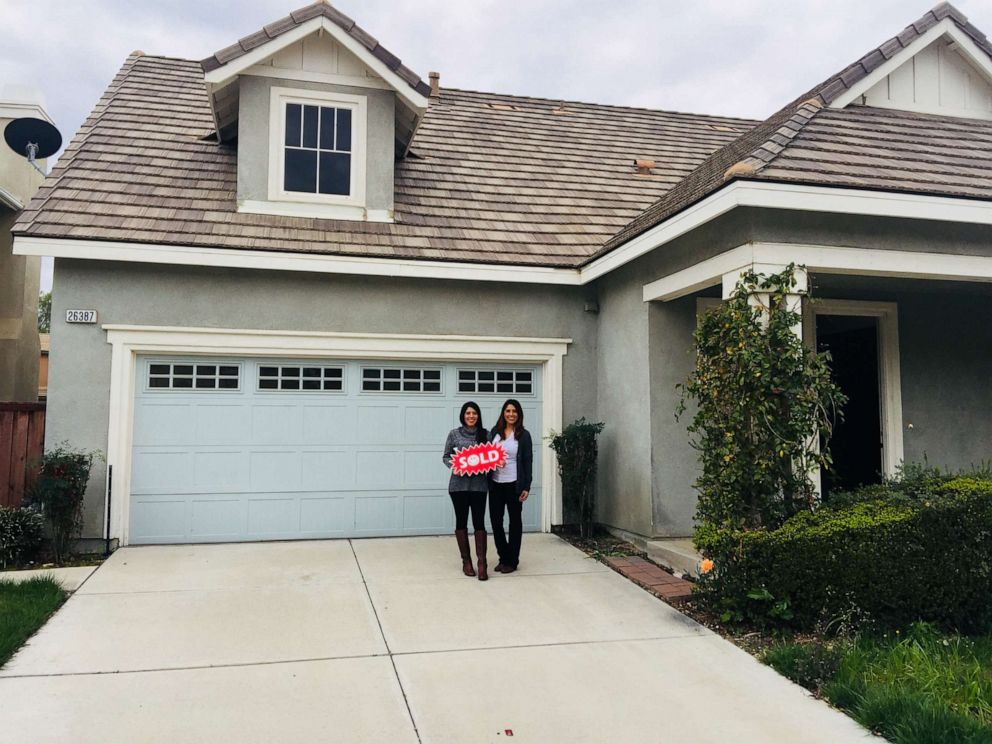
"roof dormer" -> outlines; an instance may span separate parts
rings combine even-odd
[[[218,138],[222,141],[238,141],[238,211],[347,220],[392,221],[394,161],[404,156],[428,105],[430,87],[366,32],[326,2],[317,2],[285,17],[201,62]]]

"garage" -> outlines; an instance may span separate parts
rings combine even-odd
[[[364,360],[138,356],[135,367],[129,518],[131,544],[240,541],[445,534],[453,531],[453,516],[447,493],[448,472],[439,459],[446,434],[455,425],[462,402],[471,398],[481,405],[486,426],[494,425],[502,402],[510,396],[521,401],[529,430],[541,432],[541,365]],[[525,530],[541,528],[541,446],[535,447],[534,488],[524,510]]]

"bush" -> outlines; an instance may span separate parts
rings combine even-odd
[[[550,432],[550,445],[557,455],[559,474],[562,480],[564,501],[579,515],[581,535],[585,537],[591,537],[595,510],[595,488],[598,448],[596,438],[606,425],[602,423],[587,422],[584,417],[564,427],[560,433]]]
[[[703,525],[696,529],[696,544],[715,564],[714,570],[704,575],[697,588],[703,601],[724,615],[724,619],[806,628],[854,615],[888,626],[901,627],[922,619],[967,631],[992,629],[992,480],[957,478],[938,485],[929,499],[859,502],[847,507],[798,514],[774,531],[745,531],[721,529]]]
[[[0,568],[16,567],[32,559],[45,543],[43,516],[35,509],[0,506]]]
[[[55,561],[61,563],[69,556],[82,527],[83,501],[95,453],[73,450],[63,443],[45,452],[41,460],[41,467],[30,496],[30,502],[40,507],[49,527]]]

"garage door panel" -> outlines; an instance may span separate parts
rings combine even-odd
[[[245,442],[247,433],[250,429],[250,409],[240,402],[221,405],[203,404],[194,406],[196,425],[196,444],[202,445],[217,444],[240,444]]]
[[[169,401],[161,403],[148,403],[143,406],[142,415],[136,419],[133,429],[133,442],[134,446],[152,445],[185,445],[194,441],[195,433],[195,417],[191,403]]]
[[[364,495],[355,500],[355,516],[354,523],[355,531],[359,533],[376,534],[396,534],[402,526],[402,505],[400,495]]]
[[[186,492],[192,489],[192,467],[193,453],[188,450],[179,451],[161,450],[135,450],[132,460],[133,483],[132,492],[137,493],[145,492],[158,493],[173,491]]]
[[[358,411],[357,444],[402,444],[404,437],[403,420],[403,409],[398,405],[379,405],[359,404]]]
[[[215,490],[219,492],[244,491],[248,489],[248,452],[238,450],[208,451],[193,454],[193,487],[199,491]]]
[[[486,426],[493,427],[507,393],[457,393],[459,364],[432,363],[424,368],[441,369],[440,389],[381,390],[363,384],[363,368],[384,365],[359,361],[303,362],[216,358],[212,364],[236,365],[241,372],[238,390],[153,388],[149,383],[149,360],[140,358],[137,375],[146,379],[136,392],[131,481],[130,540],[135,543],[200,542],[279,539],[451,534],[454,518],[447,492],[449,472],[440,461],[445,435],[455,425],[463,401],[472,399],[481,405]],[[259,367],[290,366],[335,366],[344,385],[320,391],[273,388],[259,389]],[[535,436],[535,485],[540,483],[541,402],[538,395],[520,395],[527,424]],[[524,507],[524,529],[540,529],[540,486]],[[535,392],[540,390],[540,368],[523,365],[516,368],[531,371]],[[172,366],[204,363],[177,357]],[[155,359],[160,368],[170,360]]]
[[[301,455],[302,464],[301,489],[310,490],[353,488],[356,482],[355,469],[355,452],[351,450],[318,450],[316,451],[304,451]]]
[[[245,536],[247,531],[246,518],[247,506],[244,500],[237,498],[220,499],[214,495],[192,499],[190,514],[190,535],[195,540],[199,539],[232,540]]]
[[[299,444],[303,442],[303,425],[299,407],[295,405],[254,405],[251,411],[251,442],[257,444],[273,444],[290,443]]]
[[[298,491],[301,487],[301,453],[293,450],[283,451],[251,451],[250,456],[250,488],[251,492],[268,491]]]
[[[354,442],[357,425],[357,412],[354,407],[343,404],[333,405],[317,404],[303,406],[303,433],[304,441],[309,444],[344,444]]]
[[[250,536],[258,535],[281,536],[293,536],[299,532],[301,524],[299,499],[294,497],[272,497],[268,498],[252,498],[248,500],[247,529]]]

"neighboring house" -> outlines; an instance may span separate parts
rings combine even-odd
[[[452,526],[439,450],[463,400],[477,399],[491,425],[504,397],[519,397],[536,439],[580,416],[603,422],[598,520],[638,535],[685,535],[691,530],[696,466],[675,386],[690,373],[696,314],[731,289],[742,270],[776,271],[792,261],[807,266],[821,302],[806,308],[805,338],[833,350],[839,378],[853,400],[837,436],[838,472],[828,489],[893,472],[905,458],[956,467],[988,457],[992,440],[992,180],[992,45],[955,9],[946,3],[763,122],[445,89],[422,81],[366,32],[326,3],[316,2],[200,62],[132,54],[15,228],[18,254],[56,257],[48,441],[104,450],[113,475],[98,467],[86,501],[85,537],[100,537],[108,510],[110,535],[126,544],[444,533]],[[547,530],[564,520],[560,488],[546,441],[535,458],[535,486],[524,517],[529,528]],[[66,309],[97,309],[99,324],[64,324]]]
[[[29,202],[44,179],[41,173],[34,169],[22,155],[12,151],[0,137],[0,401],[30,402],[37,400],[39,346],[37,324],[37,310],[40,282],[40,257],[13,254],[11,229],[24,205]],[[15,119],[30,117],[51,121],[38,94],[24,86],[7,85],[0,88],[0,136],[9,123]],[[40,160],[38,165],[44,169],[46,161]]]

